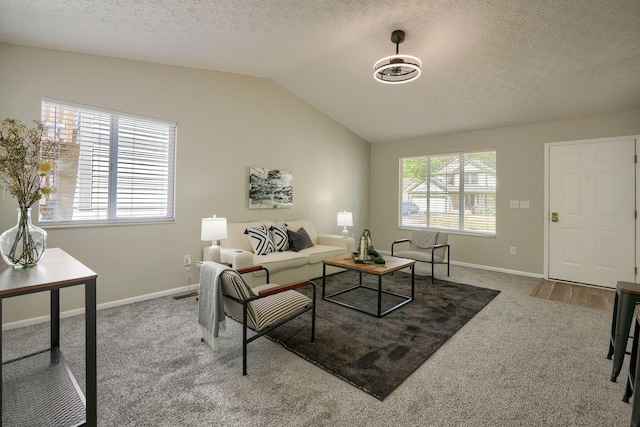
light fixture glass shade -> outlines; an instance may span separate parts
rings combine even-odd
[[[349,226],[353,226],[353,219],[352,212],[348,212],[344,211],[342,212],[338,212],[337,215],[337,225],[339,226],[343,226],[342,235],[344,236],[348,236],[349,234],[347,227]]]
[[[417,57],[406,55],[393,55],[380,59],[374,66],[374,78],[381,83],[390,84],[399,84],[408,82],[416,79],[420,76],[422,63]]]
[[[206,241],[213,241],[225,239],[227,238],[227,222],[226,218],[219,218],[215,217],[209,218],[203,218],[201,228],[201,240]]]

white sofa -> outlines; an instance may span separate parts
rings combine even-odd
[[[318,234],[314,222],[310,220],[298,220],[274,222],[267,220],[241,223],[227,223],[227,239],[220,241],[221,262],[229,262],[234,269],[242,269],[260,265],[268,269],[271,283],[282,284],[303,280],[318,278],[322,276],[322,260],[333,256],[351,254],[355,249],[355,243],[353,238],[339,235]],[[264,224],[268,229],[274,225],[278,225],[287,224],[287,229],[297,232],[300,228],[304,228],[314,246],[296,252],[289,250],[278,252],[270,252],[264,255],[255,254],[249,237],[244,231],[249,227],[259,227]],[[265,271],[245,274],[244,279],[252,287],[261,285],[265,283]],[[203,260],[207,261],[211,259],[208,246],[203,249]],[[332,274],[341,270],[327,265],[327,274]]]

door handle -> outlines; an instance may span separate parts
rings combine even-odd
[[[554,222],[558,222],[558,213],[556,212],[552,212],[551,217],[551,221]]]

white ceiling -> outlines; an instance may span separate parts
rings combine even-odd
[[[0,0],[0,42],[40,47],[221,71],[269,78],[371,143],[403,140],[414,137],[553,120],[640,108],[640,0],[155,0]],[[423,61],[423,75],[416,81],[400,85],[382,85],[373,79],[373,64],[382,57],[396,53],[389,34],[397,28],[406,31],[405,42],[400,45],[400,53],[416,55]]]

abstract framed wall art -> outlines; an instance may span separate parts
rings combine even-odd
[[[293,203],[293,188],[292,183],[293,177],[291,171],[286,171],[274,169],[258,168],[251,167],[249,170],[249,209],[268,209],[291,208]]]

